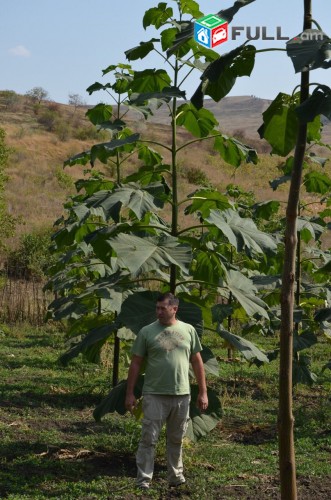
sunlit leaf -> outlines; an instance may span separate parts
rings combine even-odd
[[[110,191],[100,190],[87,199],[85,203],[85,207],[94,209],[101,208],[104,214],[104,219],[108,221],[111,217],[115,222],[119,222],[119,218],[122,208],[128,208],[132,210],[140,220],[146,212],[158,210],[163,206],[161,195],[164,191],[163,184],[154,185],[154,193],[152,189],[153,185],[149,185],[150,193],[147,189],[143,189],[138,184],[130,183]]]
[[[298,217],[297,222],[297,231],[300,232],[302,238],[307,244],[313,238],[316,242],[324,232],[324,227],[317,223],[312,221],[307,218],[302,217]]]
[[[307,191],[311,193],[325,194],[331,192],[331,179],[326,173],[322,173],[317,171],[313,171],[308,173],[304,177],[304,184]]]
[[[257,290],[254,285],[253,282],[238,271],[233,270],[229,270],[226,275],[226,278],[223,283],[223,287],[227,290],[229,290],[246,312],[248,316],[258,315],[270,320],[267,311],[268,305],[257,296]]]
[[[243,161],[256,164],[258,160],[256,151],[249,146],[242,143],[235,138],[231,138],[225,135],[215,136],[214,148],[221,156],[226,162],[236,167],[240,166]]]
[[[101,103],[99,103],[91,109],[89,109],[86,113],[86,115],[91,122],[95,125],[105,122],[110,120],[112,116],[112,106]]]
[[[222,211],[216,210],[211,210],[209,215],[206,219],[207,222],[214,224],[219,229],[220,229],[229,242],[235,247],[238,252],[246,251],[250,255],[256,253],[254,252],[260,253],[276,251],[277,247],[275,240],[270,235],[259,230],[251,219],[245,218],[241,218],[236,211],[230,209]]]
[[[272,153],[282,156],[287,156],[294,147],[296,143],[298,126],[298,119],[295,111],[296,107],[296,103],[292,96],[280,92],[264,113],[263,111],[263,124],[258,130],[260,137],[266,139],[272,147]]]
[[[177,125],[185,127],[189,132],[196,137],[204,137],[208,136],[211,131],[218,125],[218,123],[213,114],[213,113],[206,109],[202,109],[198,110],[191,104],[186,103],[178,107],[177,112],[176,121]]]
[[[188,206],[185,210],[185,214],[192,214],[196,212],[200,213],[203,218],[207,217],[209,214],[211,209],[217,209],[222,210],[233,207],[229,201],[226,196],[222,194],[218,191],[210,189],[200,189],[189,195],[189,199],[192,199],[192,204]]]
[[[167,3],[163,2],[160,2],[157,7],[149,8],[145,13],[143,19],[143,26],[145,30],[149,26],[153,25],[157,29],[161,27],[173,14],[173,9],[167,6]]]
[[[159,272],[158,270],[173,264],[179,267],[183,273],[187,274],[189,265],[191,261],[191,248],[187,245],[182,245],[175,237],[168,235],[164,235],[140,238],[137,236],[126,234],[119,234],[110,240],[111,245],[117,253],[119,265],[129,270],[134,276],[151,271]]]
[[[132,82],[131,87],[132,92],[140,93],[155,92],[162,91],[164,87],[171,87],[171,80],[169,76],[165,70],[159,69],[147,69],[142,71],[136,71]]]

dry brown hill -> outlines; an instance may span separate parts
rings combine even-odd
[[[14,245],[20,234],[51,226],[63,212],[63,203],[69,195],[75,193],[73,181],[82,176],[83,167],[62,168],[64,160],[73,155],[90,148],[92,144],[107,139],[97,134],[85,117],[86,109],[44,101],[41,105],[33,104],[23,96],[18,96],[14,103],[8,103],[3,97],[5,93],[0,91],[0,125],[6,132],[6,142],[14,149],[8,169],[9,181],[7,185],[7,201],[10,212],[20,217],[22,222],[17,228],[16,236],[9,244]],[[268,181],[280,175],[276,167],[283,159],[263,153],[258,165],[245,165],[237,170],[228,165],[213,152],[209,140],[182,150],[179,159],[181,178],[180,187],[182,196],[192,191],[202,184],[210,184],[222,191],[228,183],[235,183],[255,192],[259,200],[274,198],[286,201],[287,186],[272,194]],[[259,139],[256,131],[261,123],[261,114],[270,102],[251,96],[227,97],[220,104],[207,101],[207,107],[213,111],[220,124],[222,132],[230,134],[234,133],[261,152],[268,150],[267,144]],[[162,109],[147,123],[132,116],[132,127],[150,140],[169,143],[171,138],[166,109]],[[126,168],[126,173],[134,170],[137,164],[135,159],[131,159]],[[331,141],[331,125],[326,125],[324,139]],[[188,140],[190,135],[184,131],[179,131],[179,141]],[[155,146],[162,154],[163,150]]]

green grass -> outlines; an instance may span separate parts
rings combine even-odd
[[[166,478],[165,441],[164,433],[158,443],[153,488],[142,497],[138,495],[134,487],[135,467],[135,455],[140,433],[140,423],[129,416],[107,415],[100,424],[94,421],[92,413],[95,406],[108,391],[110,375],[105,366],[89,365],[79,358],[67,367],[61,367],[56,360],[65,348],[62,334],[51,326],[40,329],[25,326],[9,328],[5,326],[0,328],[2,359],[0,370],[0,497],[13,500],[57,498],[62,500],[91,499],[174,498],[177,494],[168,490]],[[279,486],[278,478],[277,405],[278,382],[276,362],[259,369],[242,362],[228,363],[225,351],[212,336],[205,341],[210,345],[220,361],[220,378],[209,379],[209,385],[218,392],[224,411],[223,420],[212,433],[195,444],[185,440],[184,449],[185,472],[190,491],[183,490],[180,497],[198,499],[278,498]],[[331,378],[329,372],[321,373],[321,368],[330,357],[330,345],[321,342],[312,349],[312,366],[318,377],[318,382],[313,388],[298,386],[294,392],[295,435],[298,484],[301,498],[327,499],[330,487],[330,398]],[[269,348],[277,340],[268,339]]]

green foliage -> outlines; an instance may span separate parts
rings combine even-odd
[[[180,170],[180,175],[186,179],[190,183],[196,185],[207,187],[211,184],[210,183],[206,174],[201,168],[192,166],[193,167],[185,167]]]
[[[102,73],[111,79],[105,84],[96,82],[88,88],[89,94],[105,90],[113,99],[112,104],[100,103],[86,113],[93,125],[107,135],[107,140],[66,160],[65,166],[81,165],[94,167],[85,171],[85,177],[76,183],[77,192],[65,205],[66,215],[57,222],[57,232],[52,236],[57,258],[48,286],[59,296],[49,308],[49,318],[66,321],[72,345],[62,358],[66,363],[80,354],[91,361],[97,361],[105,343],[118,341],[117,332],[123,327],[135,333],[154,317],[155,289],[175,291],[181,300],[180,312],[196,326],[203,339],[206,327],[219,334],[246,359],[258,365],[269,362],[276,354],[269,356],[240,335],[258,331],[266,335],[274,334],[279,328],[279,290],[284,244],[284,228],[279,202],[272,200],[257,204],[251,195],[230,185],[224,194],[208,187],[179,199],[178,181],[181,174],[178,153],[193,143],[208,139],[224,161],[238,168],[243,162],[258,163],[256,152],[248,145],[222,134],[212,113],[202,107],[205,94],[218,101],[230,91],[238,77],[251,74],[256,54],[255,47],[244,45],[221,57],[187,39],[180,43],[183,15],[198,11],[196,1],[177,1],[178,17],[164,2],[145,13],[143,24],[145,28],[151,25],[161,30],[160,39],[154,38],[126,51],[128,61],[143,59],[156,49],[168,69],[145,69],[137,72],[128,64],[109,65]],[[260,133],[278,154],[287,156],[294,147],[299,124],[298,114],[299,94],[288,95],[280,93],[264,114]],[[318,258],[305,267],[306,276],[298,288],[298,333],[302,342],[307,326],[316,334],[319,327],[312,317],[312,308],[322,305],[330,288],[329,279],[322,286],[314,287],[314,277],[320,276],[319,267],[328,261],[328,253],[319,250]],[[147,118],[161,105],[167,106],[171,120],[171,142],[163,143],[143,138],[126,124],[125,115],[131,108]],[[302,213],[297,232],[308,245],[312,238],[319,249],[322,232],[327,229],[326,212],[320,222],[307,218]],[[203,65],[205,69],[200,86],[190,103],[178,104],[178,98],[186,98],[181,84],[189,73]],[[326,175],[316,175],[312,167],[304,179],[307,191],[327,196],[330,185]],[[320,118],[315,116],[309,127],[309,142],[320,141]],[[273,183],[274,188],[290,179],[294,161],[289,157],[281,168],[285,176]],[[135,155],[138,170],[125,177],[123,165]],[[177,133],[181,127],[193,138],[178,146]],[[99,162],[115,173],[111,179],[95,170]],[[298,381],[307,380],[300,371],[309,369],[308,363],[297,363]],[[179,226],[179,219],[188,215],[195,218],[194,225]],[[308,248],[300,248],[298,262],[307,261]],[[103,410],[114,411],[117,407],[110,395],[110,405],[103,406]],[[309,342],[296,344],[296,352],[310,348]],[[166,164],[160,151],[168,153],[170,164]],[[168,60],[161,52],[171,47]],[[197,307],[203,322],[193,316]],[[218,313],[210,314],[216,303]]]
[[[10,271],[11,275],[39,278],[44,278],[50,265],[55,261],[55,257],[51,255],[50,249],[51,239],[51,230],[41,231],[41,232],[25,234],[21,237],[18,248],[8,253],[7,260],[7,264]]]
[[[48,91],[41,87],[35,87],[26,92],[26,96],[30,98],[31,100],[39,105],[40,105],[42,101],[46,100],[49,96]]]
[[[0,244],[0,248],[5,246],[5,239],[12,235],[14,233],[16,222],[17,224],[17,218],[13,217],[8,211],[4,196],[5,192],[6,183],[8,179],[6,174],[6,170],[10,156],[12,151],[6,144],[5,139],[6,135],[4,130],[0,127],[0,223],[1,231]]]

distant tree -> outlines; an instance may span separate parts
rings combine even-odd
[[[74,107],[74,114],[77,108],[77,107],[85,105],[85,102],[83,98],[78,94],[69,94],[68,97],[68,104]]]
[[[40,103],[50,97],[47,91],[41,87],[35,87],[30,90],[26,92],[26,96],[27,96],[34,102],[40,104],[42,104]]]

